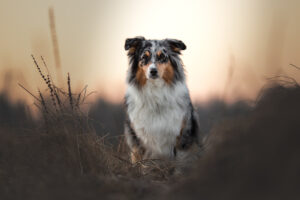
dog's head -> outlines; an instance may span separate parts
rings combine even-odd
[[[186,48],[185,44],[182,41],[174,39],[154,40],[147,40],[143,37],[136,37],[132,38],[126,39],[125,46],[125,50],[128,50],[128,54],[130,61],[130,68],[129,74],[128,81],[141,87],[147,83],[147,81],[164,80],[168,84],[172,84],[178,81],[182,81],[184,78],[184,73],[181,61],[179,57],[181,50],[185,50]]]

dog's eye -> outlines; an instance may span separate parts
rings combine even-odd
[[[142,55],[141,60],[142,65],[146,65],[148,62],[150,58],[150,53],[148,52],[149,53],[146,52]]]
[[[147,60],[148,58],[148,57],[145,53],[142,57],[142,59]]]
[[[162,54],[158,55],[158,60],[161,61],[165,61],[166,59],[166,55],[164,53],[160,53]]]
[[[145,51],[142,57],[142,59],[147,60],[150,56],[150,52],[149,51]]]

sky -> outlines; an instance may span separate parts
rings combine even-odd
[[[188,0],[82,0],[0,0],[0,90],[8,91],[13,100],[23,99],[28,102],[34,102],[31,97],[18,87],[17,83],[24,85],[28,90],[36,92],[38,88],[45,88],[35,68],[31,58],[31,53],[38,59],[43,56],[53,77],[57,77],[53,53],[53,48],[49,23],[49,7],[54,10],[57,37],[61,61],[61,69],[64,76],[65,82],[57,80],[57,84],[66,84],[66,73],[70,73],[73,88],[79,90],[87,84],[89,91],[96,91],[94,98],[102,97],[113,102],[122,102],[126,87],[126,72],[128,68],[128,61],[124,47],[125,39],[137,36],[143,36],[149,39],[158,39],[173,38],[182,40],[187,46],[181,57],[185,66],[188,87],[193,101],[206,102],[213,98],[221,98],[229,102],[245,99],[254,99],[268,78],[278,75],[287,75],[300,81],[300,71],[288,64],[300,65],[300,22],[300,0],[200,0],[196,1]]]

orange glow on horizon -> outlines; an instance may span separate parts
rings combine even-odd
[[[241,1],[237,0],[192,1],[188,0],[147,1],[143,0],[92,0],[88,2],[81,0],[70,1],[50,0],[36,2],[32,0],[26,1],[2,0],[0,10],[1,42],[0,53],[0,90],[7,90],[13,99],[23,99],[32,104],[32,99],[17,86],[18,81],[31,91],[45,88],[29,55],[34,54],[37,58],[41,55],[45,58],[50,72],[56,81],[57,77],[49,24],[48,12],[49,6],[54,8],[56,26],[63,78],[70,71],[72,84],[76,91],[88,84],[88,90],[97,92],[92,99],[100,97],[116,103],[122,102],[126,87],[125,80],[128,61],[124,47],[125,38],[142,35],[149,39],[177,38],[181,40],[187,45],[187,49],[183,51],[182,58],[187,74],[187,81],[192,99],[199,102],[204,102],[216,97],[231,102],[241,99],[254,99],[260,89],[266,83],[266,78],[281,74],[287,75],[299,80],[300,73],[288,65],[291,63],[300,66],[300,42],[298,38],[300,31],[299,14],[300,2],[295,0],[288,1],[256,0]],[[11,74],[9,80],[6,78],[8,70]]]

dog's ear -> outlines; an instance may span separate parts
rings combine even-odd
[[[129,50],[128,54],[132,54],[136,51],[137,47],[141,44],[141,42],[145,40],[145,38],[140,36],[139,37],[131,38],[126,39],[125,44],[125,50]]]
[[[169,45],[172,51],[176,52],[174,53],[179,53],[179,55],[181,50],[185,50],[186,49],[186,45],[180,40],[174,39],[166,39],[166,41]]]

